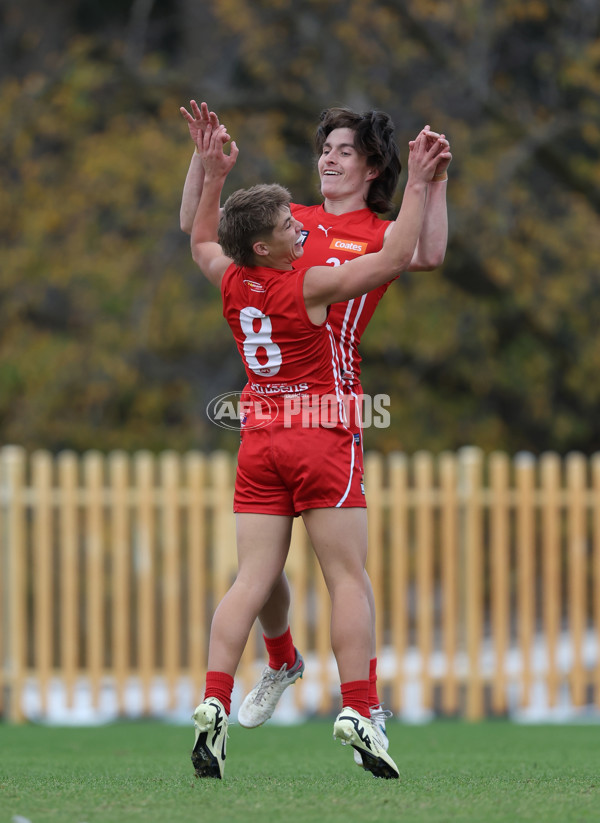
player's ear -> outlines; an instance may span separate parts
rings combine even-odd
[[[366,180],[370,181],[378,177],[379,175],[379,170],[375,168],[367,168]]]
[[[269,254],[269,249],[267,244],[264,241],[260,240],[253,244],[252,248],[255,255],[259,256],[265,256]]]

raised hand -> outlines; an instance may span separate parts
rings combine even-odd
[[[430,183],[437,171],[439,164],[445,162],[447,167],[449,161],[447,157],[449,145],[444,136],[438,135],[434,136],[426,126],[419,134],[415,140],[408,143],[410,148],[408,162],[409,178],[419,180]]]
[[[239,151],[235,141],[231,141],[230,154],[225,154],[224,147],[227,141],[222,138],[225,127],[220,125],[215,128],[209,123],[205,128],[203,136],[197,149],[202,158],[202,162],[207,180],[227,176],[235,164]]]
[[[436,147],[437,162],[433,177],[438,177],[445,174],[452,159],[452,155],[449,142],[443,133],[439,134],[431,130],[430,126],[426,125],[421,131],[418,136],[424,136],[426,145],[428,151]],[[413,151],[416,141],[412,139],[409,143],[409,152]]]
[[[191,113],[184,107],[180,107],[180,111],[187,123],[191,137],[196,146],[198,152],[201,151],[203,137],[208,126],[212,127],[213,131],[221,128],[220,134],[220,138],[224,144],[231,139],[224,125],[220,127],[218,115],[216,113],[209,110],[207,104],[203,101],[199,107],[195,100],[191,100],[190,105]]]

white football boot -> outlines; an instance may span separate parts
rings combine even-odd
[[[386,733],[386,720],[392,716],[392,712],[381,708],[380,706],[370,708],[370,714],[373,725],[378,736],[378,744],[387,752],[389,748],[389,740]],[[363,761],[359,752],[355,749],[354,754],[354,761],[358,766],[363,767]]]
[[[334,724],[334,739],[339,739],[343,745],[351,745],[361,757],[363,767],[372,773],[374,777],[380,777],[386,779],[399,779],[398,767],[380,743],[380,735],[375,728],[372,719],[363,717],[357,710],[350,708],[345,708],[340,712]]]
[[[226,746],[228,723],[228,717],[221,702],[216,698],[210,697],[197,706],[193,715],[196,736],[191,758],[197,777],[223,778],[226,755]]]
[[[264,668],[260,680],[244,699],[238,711],[238,723],[245,728],[254,728],[260,726],[272,716],[279,700],[286,688],[294,683],[303,676],[305,665],[302,657],[296,648],[296,656],[293,666],[288,670],[286,663],[278,670],[273,669],[268,666]]]

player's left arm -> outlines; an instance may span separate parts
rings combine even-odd
[[[448,234],[448,221],[446,196],[447,184],[447,172],[452,156],[449,143],[444,134],[439,135],[434,132],[428,131],[427,125],[423,131],[427,135],[429,143],[439,142],[441,150],[439,154],[439,159],[434,178],[428,185],[427,197],[422,230],[418,240],[412,260],[407,271],[428,271],[439,267],[444,261],[447,246]],[[409,148],[411,152],[415,141],[410,141]],[[390,228],[385,234],[386,240]]]
[[[232,260],[224,255],[220,244],[215,242],[199,240],[193,245],[193,258],[196,263],[208,281],[218,288],[220,288],[223,277]]]
[[[448,234],[448,222],[446,196],[447,180],[429,183],[422,231],[417,244],[414,255],[408,270],[413,271],[428,271],[439,267],[444,261],[447,246]]]

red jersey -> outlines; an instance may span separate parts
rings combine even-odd
[[[340,215],[335,215],[325,211],[323,205],[309,206],[291,204],[291,210],[294,217],[303,224],[304,244],[304,254],[296,264],[304,269],[318,265],[339,265],[360,255],[379,251],[382,247],[385,232],[392,221],[382,220],[368,208]],[[346,389],[360,389],[360,366],[361,358],[358,349],[362,335],[383,295],[393,279],[367,294],[342,303],[333,304],[328,315],[328,323],[331,327],[337,344],[343,383]]]
[[[317,325],[311,321],[306,310],[303,294],[303,282],[307,267],[297,270],[280,270],[255,266],[249,268],[232,265],[225,272],[221,286],[224,316],[232,330],[239,351],[245,366],[248,382],[245,390],[279,404],[287,397],[300,395],[341,397],[341,377],[334,338],[328,323]]]

